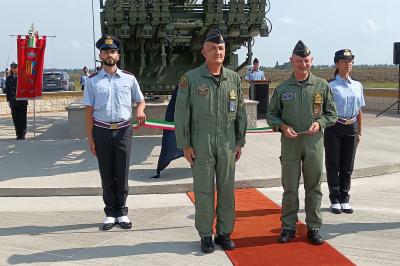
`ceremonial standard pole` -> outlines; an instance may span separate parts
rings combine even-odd
[[[95,51],[96,53],[95,44],[95,31],[94,14],[94,5],[93,0],[91,1],[92,5],[92,27],[93,43],[93,53],[94,67],[94,71],[96,71],[96,56]]]

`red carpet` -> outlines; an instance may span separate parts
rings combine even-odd
[[[236,203],[236,218],[235,229],[231,236],[237,247],[235,250],[226,252],[233,265],[297,265],[355,265],[349,260],[326,242],[320,246],[315,246],[306,240],[307,227],[303,224],[298,222],[297,229],[297,236],[290,243],[282,244],[277,242],[280,231],[280,207],[256,189],[251,188],[249,189],[239,189],[235,191]],[[190,191],[188,195],[194,203],[194,194]]]

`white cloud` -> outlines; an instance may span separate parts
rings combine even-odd
[[[74,40],[69,40],[70,47],[71,46],[74,48],[79,48],[81,45],[78,41]]]
[[[285,18],[281,18],[278,20],[284,24],[295,24],[295,20],[291,18],[289,18],[283,17]]]
[[[371,33],[375,34],[376,33],[380,30],[376,22],[372,19],[368,19],[364,21],[361,27],[361,30],[365,33]]]

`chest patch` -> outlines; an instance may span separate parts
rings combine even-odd
[[[287,101],[295,99],[295,97],[294,93],[290,92],[292,93],[285,93],[281,95],[281,100],[283,101]]]
[[[316,92],[314,95],[314,104],[322,104],[323,102],[323,98],[321,93],[320,92]]]
[[[201,96],[205,96],[208,95],[209,91],[209,88],[204,84],[200,85],[197,89],[197,94]]]
[[[313,115],[314,117],[318,117],[322,115],[322,108],[323,100],[322,93],[320,92],[316,92],[313,96],[314,103],[313,106]]]
[[[232,100],[236,100],[237,99],[237,95],[235,91],[235,90],[232,89],[229,93],[229,99]]]

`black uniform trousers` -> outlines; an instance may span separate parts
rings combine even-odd
[[[95,126],[93,129],[93,134],[98,162],[102,183],[103,195],[103,200],[105,204],[104,210],[107,217],[118,217],[127,215],[129,209],[125,206],[128,193],[128,176],[132,143],[132,127],[128,126],[120,129],[107,129]]]
[[[27,130],[27,101],[22,101],[12,100],[9,102],[10,104],[11,113],[16,133],[16,135],[18,139],[25,138],[25,137]]]
[[[344,203],[348,203],[350,198],[349,194],[351,183],[351,177],[353,170],[357,144],[358,125],[357,121],[351,124],[345,125],[337,122],[336,124],[325,129],[324,134],[325,156],[325,162],[327,178],[329,190],[329,196],[331,204]]]

